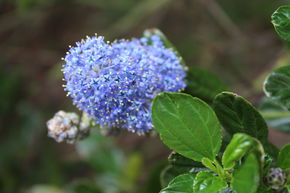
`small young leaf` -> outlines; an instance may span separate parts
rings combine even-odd
[[[290,168],[290,143],[286,145],[281,149],[281,150],[278,157],[278,166],[284,169]]]
[[[202,163],[203,165],[216,173],[218,173],[216,166],[212,163],[214,162],[212,161],[207,158],[203,158],[202,161]]]
[[[222,159],[222,163],[225,169],[230,169],[234,167],[236,162],[237,161],[241,160],[242,157],[248,152],[252,149],[255,144],[255,142],[253,138],[247,135],[240,133],[234,135],[231,141],[227,147],[223,155]]]
[[[211,108],[206,103],[199,99],[186,94],[176,93],[169,93],[165,92],[160,94],[154,99],[152,109],[152,119],[154,127],[158,131],[163,142],[170,148],[186,157],[200,162],[204,156],[212,160],[213,161],[220,149],[221,143],[221,127],[215,114]]]
[[[187,72],[187,86],[185,90],[185,93],[191,94],[191,95],[202,99],[208,102],[212,102],[215,96],[220,92],[229,90],[228,88],[223,81],[222,81],[215,75],[207,71],[197,67],[193,66],[190,66]]]
[[[265,121],[259,112],[246,100],[242,97],[230,92],[223,92],[216,96],[213,103],[213,107],[220,121],[224,127],[230,134],[241,133],[245,133],[258,139],[263,143],[263,142],[267,141],[268,129]]]
[[[251,153],[247,157],[245,161],[241,166],[241,167],[237,169],[234,173],[232,181],[232,189],[238,193],[256,193],[257,190],[259,185],[260,177],[259,168],[259,163],[255,155]]]
[[[215,176],[211,173],[207,172],[199,172],[194,180],[193,189],[193,193],[216,193],[223,189],[227,187],[227,183],[224,180],[217,176]]]
[[[287,41],[290,41],[290,6],[286,5],[288,6],[282,6],[277,9],[272,15],[271,20],[272,18],[272,22],[276,31],[279,35],[282,38]]]
[[[196,174],[182,174],[184,175],[180,175],[175,178],[169,183],[167,187],[160,191],[160,193],[193,193],[193,184]]]
[[[277,69],[270,74],[266,79],[264,83],[264,88],[265,94],[269,97],[274,101],[285,107],[289,110],[290,110],[290,66],[284,66]],[[289,35],[290,38],[290,32],[288,35]],[[288,22],[290,22],[288,18]]]

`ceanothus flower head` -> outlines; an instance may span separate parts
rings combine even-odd
[[[131,41],[123,40],[117,41],[113,43],[106,43],[103,37],[99,36],[89,37],[81,42],[77,42],[75,47],[71,47],[65,58],[65,64],[63,67],[64,78],[67,83],[65,89],[73,100],[73,103],[81,110],[94,117],[95,123],[101,127],[112,128],[123,128],[138,134],[143,134],[152,129],[151,110],[152,99],[159,93],[164,91],[173,92],[178,92],[185,88],[185,67],[181,64],[181,60],[172,49],[165,48],[159,36],[153,35],[149,38],[132,39]]]

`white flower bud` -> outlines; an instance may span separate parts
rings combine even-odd
[[[62,111],[58,111],[54,116],[54,117],[47,122],[48,132],[48,136],[52,137],[53,138],[58,142],[65,142],[71,144],[75,143],[78,140],[82,139],[88,135],[89,131],[89,126],[85,127],[84,127],[80,123],[79,116],[75,113],[69,113]],[[80,130],[79,128],[80,124],[82,126]]]

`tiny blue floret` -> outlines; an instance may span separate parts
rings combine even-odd
[[[123,128],[141,135],[153,129],[150,113],[153,98],[159,93],[164,91],[173,92],[179,92],[185,88],[185,67],[181,64],[181,60],[172,49],[165,48],[159,36],[153,35],[149,40],[145,38],[133,39],[129,41],[123,40],[117,41],[113,43],[106,43],[103,37],[99,36],[89,37],[81,42],[77,42],[75,47],[71,47],[65,58],[65,63],[63,67],[63,71],[66,84],[65,89],[73,100],[73,103],[81,110],[94,117],[96,124],[102,127],[115,128]]]

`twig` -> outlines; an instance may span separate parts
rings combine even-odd
[[[234,23],[228,16],[220,6],[215,0],[197,0],[207,8],[209,12],[216,21],[228,34],[234,38],[243,39],[245,39],[245,37],[238,27]]]
[[[136,25],[143,20],[146,16],[151,15],[156,11],[159,10],[166,5],[171,2],[174,2],[171,0],[143,0],[131,10],[128,14],[121,18],[116,22],[107,30],[106,29],[106,34],[113,35],[111,34],[117,32],[119,35],[124,33],[131,28]]]

